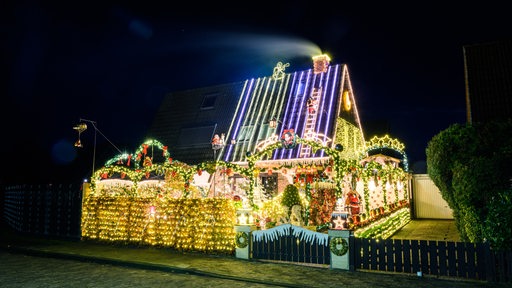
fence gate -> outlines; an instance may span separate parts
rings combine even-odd
[[[316,232],[301,227],[288,224],[284,224],[273,228],[265,230],[252,231],[252,258],[256,259],[282,261],[293,262],[305,264],[330,264],[330,252],[328,240],[328,234]]]

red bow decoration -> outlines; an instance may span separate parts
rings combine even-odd
[[[162,148],[163,152],[162,150],[162,156],[165,156],[166,152],[168,148],[168,146],[163,146]]]
[[[104,179],[108,178],[108,174],[109,173],[105,172],[103,173],[102,173],[101,177]]]
[[[140,160],[142,156],[142,155],[140,152],[138,155],[137,153],[137,157],[136,160],[139,161],[140,161]]]
[[[127,166],[130,166],[130,161],[132,157],[131,153],[129,156],[128,154],[127,161]]]
[[[169,163],[172,163],[173,159],[174,158],[168,158]]]
[[[121,174],[121,178],[124,179],[126,175],[126,173],[122,172]]]
[[[147,153],[148,144],[144,144],[142,145],[143,147],[143,154],[146,155]]]

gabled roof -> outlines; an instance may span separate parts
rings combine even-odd
[[[284,74],[285,65],[278,63],[272,76],[250,79],[245,81],[171,93],[165,97],[147,136],[168,145],[171,156],[175,159],[192,165],[216,158],[231,162],[245,161],[248,152],[255,152],[259,143],[272,136],[279,141],[284,132],[292,130],[300,138],[314,138],[332,147],[341,140],[352,142],[364,142],[363,136],[355,99],[346,65],[328,65],[324,58],[322,63],[311,69]],[[321,150],[313,154],[307,147],[296,145],[292,149],[278,148],[267,159],[280,160],[302,158],[316,158],[325,156]],[[342,137],[337,123],[340,118],[354,126],[360,135],[353,135],[354,139],[335,139]],[[211,149],[213,135],[225,133],[225,146],[218,150]],[[308,107],[308,99],[314,101],[313,107]],[[275,120],[278,126],[272,127],[271,120]]]

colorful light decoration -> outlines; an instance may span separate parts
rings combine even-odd
[[[183,251],[197,251],[232,254],[235,249],[233,239],[235,234],[233,226],[235,222],[236,212],[231,200],[215,198],[193,199],[167,199],[155,202],[150,198],[118,197],[88,197],[84,204],[84,212],[82,216],[82,235],[84,239],[140,245],[147,245],[172,248]]]
[[[279,63],[274,70],[273,81],[247,82],[237,109],[238,118],[234,118],[228,133],[233,136],[225,160],[229,159],[232,149],[245,149],[256,153],[247,152],[245,166],[219,160],[214,155],[214,161],[191,166],[175,161],[170,157],[166,146],[155,140],[150,140],[142,144],[134,154],[122,154],[112,159],[101,169],[96,172],[91,180],[92,188],[97,181],[119,177],[131,184],[120,188],[118,193],[92,193],[85,201],[82,221],[84,238],[127,243],[156,245],[184,250],[233,252],[234,247],[233,238],[234,234],[233,223],[240,225],[252,225],[253,195],[260,172],[271,174],[283,167],[257,167],[256,163],[264,157],[271,159],[293,159],[296,155],[281,142],[276,134],[252,147],[241,147],[247,144],[236,145],[236,138],[244,122],[257,123],[259,118],[266,118],[259,113],[250,113],[258,118],[246,120],[245,108],[261,100],[266,103],[272,99],[276,101],[269,115],[281,115],[281,111],[302,111],[300,102],[293,102],[289,96],[286,104],[283,95],[257,94],[275,90],[269,88],[272,84],[282,88],[285,82],[291,79],[283,72],[289,64]],[[383,195],[382,213],[390,213],[407,204],[407,191],[406,173],[393,167],[373,165],[358,166],[356,154],[366,145],[365,155],[372,149],[389,146],[402,153],[401,143],[386,136],[380,139],[374,138],[365,143],[361,128],[337,118],[336,131],[337,139],[348,139],[346,143],[333,143],[334,148],[326,146],[333,140],[326,136],[332,121],[328,121],[336,108],[334,89],[315,89],[314,92],[324,97],[327,118],[318,118],[318,129],[305,131],[302,138],[297,136],[293,139],[297,144],[310,146],[313,154],[320,150],[322,158],[326,154],[331,161],[322,165],[297,167],[296,171],[300,177],[318,174],[318,170],[328,170],[332,177],[336,197],[343,197],[344,175],[349,174],[364,182],[364,210],[370,211],[374,202],[370,202],[370,190],[373,194],[385,182],[384,193],[394,190],[394,201],[399,204],[388,206],[387,202],[392,196]],[[203,170],[216,173],[218,165],[224,166],[226,173],[237,173],[248,179],[249,184],[246,192],[250,203],[250,208],[236,210],[232,199],[190,198],[191,180],[196,173],[200,175]],[[368,226],[391,228],[389,222],[370,217],[349,224],[348,216],[333,215],[332,221],[334,229],[359,228],[365,236],[370,234]],[[152,176],[165,176],[165,180],[174,179],[182,186],[183,192],[180,197],[172,197],[160,192],[161,185],[141,185]],[[314,58],[314,74],[325,73],[325,78],[338,77],[338,65],[330,68],[328,55]],[[344,67],[342,84],[348,83],[348,87],[343,88],[342,100],[346,111],[354,110],[356,121],[360,125],[346,68]],[[300,121],[285,113],[281,129],[297,130]],[[153,155],[148,156],[148,148],[160,148],[166,163],[153,163]],[[307,74],[294,74],[293,82],[310,78]],[[267,125],[276,130],[278,121],[274,117]],[[222,140],[222,147],[212,145],[214,153],[225,146]],[[253,138],[257,130],[247,130],[242,133],[251,133]],[[307,191],[313,179],[307,178]],[[266,217],[260,221],[266,223]],[[338,149],[344,146],[349,149]]]

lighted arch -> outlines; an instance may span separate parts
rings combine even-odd
[[[384,148],[393,150],[401,154],[404,168],[405,171],[408,171],[408,159],[407,155],[404,150],[405,149],[405,145],[397,139],[389,137],[389,135],[386,135],[382,137],[375,136],[368,141],[367,140],[365,145],[366,149],[362,155],[368,155],[368,152]],[[364,157],[366,156],[361,156]]]

